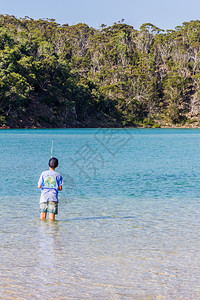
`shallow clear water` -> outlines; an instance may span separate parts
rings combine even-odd
[[[118,129],[114,130],[94,129],[57,129],[55,130],[0,130],[1,178],[0,201],[0,216],[1,220],[0,235],[0,255],[1,259],[0,276],[0,299],[6,299],[196,299],[200,299],[200,237],[199,233],[200,223],[199,217],[200,173],[200,129]],[[59,170],[63,175],[65,184],[60,195],[59,213],[55,222],[39,221],[39,199],[40,193],[37,189],[37,182],[41,172],[46,169],[51,149],[52,137],[54,141],[53,155],[59,158]]]

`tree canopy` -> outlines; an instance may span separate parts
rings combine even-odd
[[[166,126],[194,126],[200,125],[200,20],[185,22],[174,30],[163,30],[150,23],[145,23],[137,30],[122,21],[109,26],[102,24],[98,30],[82,23],[70,26],[66,24],[60,25],[53,19],[44,19],[34,20],[28,17],[20,19],[9,15],[0,15],[0,126],[22,127],[112,127],[135,126],[153,127]]]

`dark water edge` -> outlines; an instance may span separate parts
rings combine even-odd
[[[170,125],[163,126],[157,125],[159,126],[145,126],[141,125],[129,126],[124,126],[120,123],[106,124],[101,125],[103,124],[96,123],[88,124],[78,124],[77,122],[76,126],[63,126],[57,127],[59,126],[53,126],[50,124],[47,126],[28,126],[30,125],[24,126],[20,126],[20,124],[14,126],[4,125],[0,126],[0,130],[11,129],[74,129],[78,128],[83,129],[94,129],[103,128],[101,129],[113,128],[120,129],[118,128],[129,129],[149,129],[147,128],[154,129],[200,129],[200,125],[198,123],[197,125],[193,124],[189,126],[183,125],[177,124],[179,125],[174,125],[168,126]]]

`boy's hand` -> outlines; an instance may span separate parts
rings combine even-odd
[[[60,186],[59,187],[59,191],[63,190],[62,189],[62,185]]]
[[[41,187],[41,185],[38,185],[39,190]]]

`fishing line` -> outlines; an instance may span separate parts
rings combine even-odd
[[[51,152],[51,157],[52,159],[53,151],[53,141],[55,140],[52,139]]]

